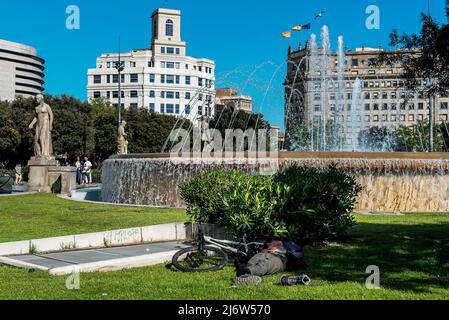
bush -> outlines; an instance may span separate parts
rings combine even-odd
[[[355,179],[348,175],[342,170],[332,166],[324,170],[294,166],[272,176],[250,176],[238,171],[214,170],[201,174],[192,180],[181,185],[181,195],[187,204],[187,213],[194,219],[202,216],[204,222],[217,223],[223,226],[235,236],[240,237],[245,234],[253,238],[269,237],[286,238],[295,238],[304,243],[310,243],[341,238],[349,227],[355,223],[351,214],[356,202],[357,195],[361,190]]]
[[[180,191],[181,197],[187,202],[187,214],[195,220],[201,217],[203,222],[215,223],[218,222],[218,218],[224,214],[223,205],[224,195],[228,192],[231,185],[236,180],[239,173],[234,170],[229,171],[223,170],[212,170],[198,175],[196,178],[184,183],[180,187]]]
[[[282,217],[288,226],[289,234],[297,236],[305,242],[314,242],[341,238],[349,227],[355,224],[352,212],[356,203],[356,198],[361,188],[354,178],[348,175],[341,169],[331,166],[324,170],[294,166],[276,175],[275,181],[289,186],[288,199],[282,209],[283,211]]]

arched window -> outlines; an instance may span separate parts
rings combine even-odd
[[[169,18],[166,22],[166,36],[173,36],[173,21],[170,19]]]

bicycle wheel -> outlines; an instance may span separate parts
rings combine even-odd
[[[179,270],[185,272],[208,272],[221,270],[228,262],[228,255],[222,250],[218,248],[211,246],[204,246],[202,253],[197,247],[191,247],[183,249],[179,251],[173,256],[172,260],[172,264]]]

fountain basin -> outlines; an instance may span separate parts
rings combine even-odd
[[[218,157],[208,158],[170,158],[168,154],[152,154],[116,155],[105,161],[102,170],[102,200],[106,202],[127,204],[174,207],[183,208],[185,205],[179,194],[179,184],[189,180],[204,171],[217,168],[238,169],[250,174],[268,174],[276,169],[283,169],[295,164],[309,167],[322,168],[334,164],[356,178],[363,188],[359,196],[356,210],[363,211],[396,212],[449,212],[449,155],[441,153],[391,153],[309,152],[282,152],[275,158],[258,158],[250,153],[247,157],[227,158]]]

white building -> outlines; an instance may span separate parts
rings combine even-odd
[[[44,72],[43,74],[45,61],[37,56],[37,50],[29,46],[0,39],[0,100],[5,100],[10,101],[19,96],[28,97],[33,97],[44,91],[43,85]]]
[[[186,55],[186,43],[181,40],[181,12],[177,10],[163,9],[158,9],[152,13],[152,37],[150,49],[136,49],[120,56],[124,69],[121,76],[121,105],[126,108],[135,107],[144,107],[152,111],[173,115],[184,116],[195,122],[203,115],[213,116],[215,93],[214,80],[215,63],[211,60],[202,58],[194,58]],[[88,70],[88,98],[107,97],[113,105],[118,106],[118,72],[115,66],[119,59],[119,53],[103,54],[97,59],[96,68]]]

